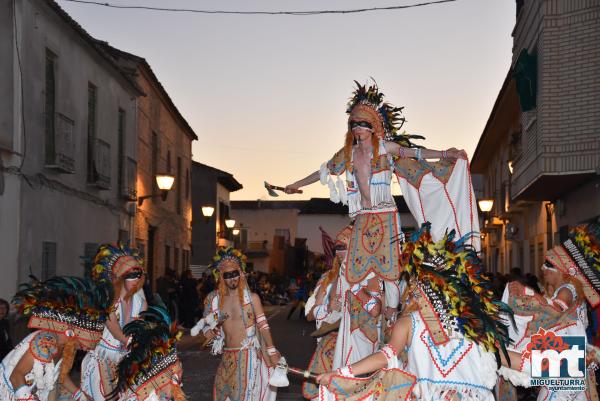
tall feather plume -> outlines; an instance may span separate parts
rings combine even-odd
[[[404,147],[422,147],[412,143],[411,139],[424,139],[424,137],[417,135],[409,135],[400,131],[406,120],[403,114],[404,107],[396,107],[389,103],[383,101],[385,95],[379,89],[375,80],[371,78],[373,82],[371,86],[362,85],[355,79],[356,88],[346,107],[346,112],[350,114],[354,107],[360,104],[369,106],[379,113],[382,119],[385,133],[385,139],[399,144]]]
[[[19,312],[26,316],[46,310],[59,310],[64,313],[81,317],[86,320],[88,319],[104,321],[112,304],[113,294],[111,286],[99,285],[90,280],[78,277],[62,276],[57,276],[40,283],[28,284],[21,284],[20,289],[14,296],[13,301]]]

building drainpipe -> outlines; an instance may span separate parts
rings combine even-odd
[[[552,248],[553,246],[552,220],[552,216],[554,212],[554,204],[551,202],[547,202],[546,204],[545,202],[546,218],[546,234],[547,250]]]

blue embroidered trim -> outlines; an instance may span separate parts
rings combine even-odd
[[[442,356],[439,350],[439,347],[436,346],[433,341],[431,337],[432,336],[427,336],[427,339],[428,345],[434,349],[437,355],[438,359],[444,367],[448,364],[448,363],[453,357],[463,346],[465,341],[463,337],[460,341],[458,345],[452,351],[449,356],[445,359]]]
[[[343,390],[335,381],[331,381],[331,384],[333,384],[343,396],[347,397],[348,395],[348,393]]]
[[[434,384],[446,384],[471,387],[483,390],[490,391],[492,391],[490,389],[482,385],[478,385],[466,382],[440,380],[440,381],[427,378],[420,378],[416,380],[418,381],[416,382],[428,382]]]

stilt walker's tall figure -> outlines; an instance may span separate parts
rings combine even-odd
[[[353,285],[369,278],[377,278],[385,281],[398,282],[401,270],[399,259],[402,235],[400,218],[391,191],[391,181],[394,173],[411,184],[418,189],[413,196],[404,195],[417,222],[431,221],[433,237],[439,239],[449,229],[455,229],[463,235],[478,231],[476,208],[469,177],[465,151],[454,149],[440,151],[423,149],[411,143],[411,139],[420,137],[406,135],[399,132],[405,120],[402,116],[402,109],[385,102],[376,84],[367,87],[356,82],[357,88],[347,106],[348,124],[344,146],[317,171],[287,186],[286,193],[295,193],[299,188],[318,181],[330,187],[330,200],[348,205],[350,217],[355,220],[346,258],[346,280]],[[438,223],[427,214],[432,209],[441,216]],[[440,159],[439,164],[427,163],[428,158]],[[471,208],[463,212],[456,210],[466,205]],[[467,202],[452,201],[458,195]],[[340,179],[345,173],[345,180]]]

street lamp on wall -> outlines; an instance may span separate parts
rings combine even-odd
[[[235,236],[239,235],[240,231],[238,228],[234,228],[232,231],[232,234]]]
[[[169,192],[172,188],[174,181],[175,176],[166,174],[156,174],[156,180],[159,190],[161,191],[160,194],[154,194],[142,196],[138,197],[138,206],[142,206],[145,199],[161,196],[162,200],[166,201]]]
[[[493,199],[482,199],[478,201],[478,203],[480,210],[484,213],[488,213],[492,210],[494,201]]]
[[[213,214],[214,214],[215,208],[211,206],[202,206],[201,209],[202,213],[205,218],[206,222],[208,223]]]
[[[230,229],[231,229],[235,226],[235,222],[237,222],[233,219],[226,219],[225,222],[226,227]]]

